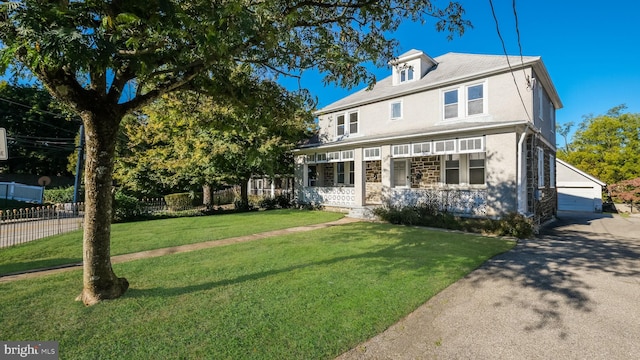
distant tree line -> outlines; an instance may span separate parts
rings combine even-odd
[[[579,124],[571,141],[567,141],[568,136],[575,123],[571,122],[557,126],[557,133],[564,138],[565,145],[557,150],[557,157],[567,162],[607,183],[612,196],[616,201],[627,202],[640,202],[640,114],[625,112],[627,108],[624,104],[610,109],[606,114],[596,116],[590,115],[584,116],[583,121]]]

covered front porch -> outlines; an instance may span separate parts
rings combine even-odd
[[[299,202],[349,210],[380,205],[411,206],[426,201],[436,201],[444,206],[447,211],[472,216],[491,216],[492,212],[488,209],[489,197],[486,181],[486,155],[483,136],[473,138],[437,141],[426,141],[415,143],[394,145],[390,144],[373,147],[360,147],[348,149],[331,150],[326,152],[314,151],[296,157],[297,198]]]

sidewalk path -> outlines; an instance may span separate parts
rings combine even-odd
[[[359,219],[344,217],[345,218],[330,222],[276,230],[243,236],[184,245],[139,252],[114,256],[111,257],[112,264],[126,262],[140,259],[157,257],[166,255],[193,251],[202,249],[258,240],[266,238],[300,232],[304,232],[345,224],[362,221]],[[82,263],[76,263],[44,269],[39,269],[16,274],[11,274],[0,276],[0,283],[59,273],[78,269],[82,267]]]

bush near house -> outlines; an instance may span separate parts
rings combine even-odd
[[[511,213],[498,220],[490,219],[481,219],[460,217],[448,212],[441,210],[431,202],[424,204],[420,204],[412,206],[398,206],[387,204],[373,210],[374,215],[385,221],[395,224],[424,226],[480,233],[494,234],[500,236],[511,236],[519,238],[527,238],[533,235],[534,230],[533,223],[528,219],[522,215],[517,213]]]
[[[634,179],[622,181],[608,186],[609,193],[614,202],[627,204],[631,206],[632,209],[634,205],[640,204],[640,177]]]

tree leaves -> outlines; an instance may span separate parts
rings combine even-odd
[[[246,180],[251,175],[290,173],[290,163],[283,160],[299,141],[309,136],[314,127],[313,119],[310,112],[311,106],[307,94],[287,91],[276,83],[259,80],[252,75],[250,67],[240,67],[231,75],[230,80],[239,91],[235,97],[214,97],[194,92],[180,92],[162,97],[162,99],[143,109],[144,118],[128,118],[124,125],[128,141],[127,151],[123,151],[117,163],[119,183],[126,184],[134,191],[142,188],[139,179],[146,181],[151,177],[166,187],[181,189],[194,185],[236,184]],[[140,162],[149,166],[139,167]],[[145,172],[141,177],[138,172]]]
[[[566,152],[559,152],[558,157],[607,183],[614,183],[624,180],[632,179],[640,176],[640,114],[624,113],[625,106],[621,105],[611,109],[604,115],[586,117],[580,125],[574,136],[573,141]]]

